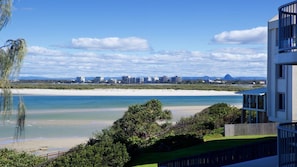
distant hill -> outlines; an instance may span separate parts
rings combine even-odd
[[[223,79],[223,80],[228,81],[234,80],[234,79],[230,74],[226,74]]]

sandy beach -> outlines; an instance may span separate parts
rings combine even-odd
[[[87,90],[65,89],[61,90],[53,89],[14,89],[12,90],[13,94],[30,95],[45,95],[49,96],[51,95],[60,96],[58,95],[65,96],[208,96],[212,95],[216,96],[221,95],[236,95],[236,93],[232,91],[224,91],[202,90],[185,90],[163,89],[91,89]]]
[[[21,140],[17,142],[10,138],[0,139],[0,149],[3,148],[13,149],[19,151],[23,151],[37,155],[47,156],[45,155],[50,154],[66,151],[75,146],[79,144],[87,143],[89,136],[85,137],[53,138],[37,138]],[[50,120],[44,121],[46,120],[28,120],[27,123],[29,125],[33,124],[34,125],[44,126],[44,125],[67,126],[85,126],[91,123],[94,127],[98,126],[103,127],[107,127],[111,126],[114,120],[107,121],[95,120]],[[166,107],[166,106],[162,109],[167,109],[172,111],[173,117],[173,123],[183,117],[187,117],[199,112],[208,107],[209,106],[172,106]]]
[[[25,95],[29,95],[64,96],[205,96],[214,95],[212,96],[225,95],[236,95],[235,92],[223,91],[213,91],[191,90],[163,90],[155,89],[151,90],[141,89],[106,89],[84,90],[66,90],[44,89],[14,89],[13,92],[16,96],[18,94]],[[49,153],[56,153],[59,151],[66,151],[75,146],[79,144],[86,143],[89,136],[84,137],[58,138],[40,138],[28,139],[22,140],[18,142],[13,142],[12,138],[8,143],[2,141],[7,140],[7,139],[0,139],[0,148],[14,149],[18,151],[24,151],[38,155],[46,155]],[[66,126],[75,125],[84,125],[92,123],[100,125],[108,126],[112,125],[114,120],[107,121],[103,122],[96,120],[76,120],[74,121],[64,120],[46,121],[32,120],[28,120],[27,124],[33,123],[42,125],[46,124],[61,125],[68,125]],[[199,112],[208,107],[209,106],[164,106],[163,110],[164,109],[168,109],[172,111],[173,117],[173,121],[176,121],[183,117],[187,117]]]
[[[88,138],[79,137],[75,138],[71,138],[42,138],[28,139],[24,139],[6,144],[0,145],[0,149],[2,148],[6,148],[16,150],[20,152],[25,151],[23,152],[31,153],[35,155],[46,156],[49,154],[54,154],[64,152],[77,145],[81,144],[85,144],[88,140]]]

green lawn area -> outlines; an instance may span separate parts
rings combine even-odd
[[[196,155],[202,153],[223,149],[234,147],[253,142],[274,138],[277,136],[275,135],[254,135],[252,136],[240,136],[228,137],[212,138],[208,137],[208,139],[202,144],[195,146],[177,150],[169,152],[149,152],[140,154],[138,157],[129,164],[130,166],[145,167],[157,167],[157,163],[159,162],[176,159],[178,158]]]

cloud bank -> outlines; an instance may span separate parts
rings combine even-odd
[[[267,62],[267,55],[264,43],[267,37],[267,27],[257,27],[252,29],[227,31],[214,35],[213,42],[224,44],[237,44],[237,46],[217,49],[213,49],[203,52],[196,50],[172,50],[154,51],[149,45],[147,40],[142,38],[136,37],[118,38],[120,37],[96,38],[72,38],[71,45],[66,48],[59,47],[52,49],[40,46],[30,46],[28,49],[28,54],[25,58],[24,64],[21,70],[21,76],[39,76],[52,78],[63,77],[92,76],[118,76],[129,75],[137,77],[142,76],[161,76],[165,75],[170,76],[223,76],[228,73],[234,76],[266,76]],[[251,44],[257,44],[257,47],[251,48]],[[249,44],[244,46],[241,44]]]
[[[70,52],[72,51],[61,51],[54,49],[50,49],[39,46],[30,46],[21,71],[21,76],[28,76],[59,77],[94,76],[116,76],[129,75],[137,77],[142,76],[161,76],[165,75],[170,76],[206,76],[223,76],[229,72],[232,76],[266,76],[266,53],[258,51],[254,49],[240,48],[228,48],[206,52],[194,51],[167,51],[145,52],[140,55],[138,53],[114,52],[105,52],[85,49],[80,51]]]

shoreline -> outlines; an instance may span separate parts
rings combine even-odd
[[[79,144],[84,143],[93,135],[90,132],[89,136],[84,137],[78,136],[68,137],[64,136],[58,137],[31,137],[22,139],[17,142],[11,137],[0,138],[0,149],[5,148],[12,149],[18,151],[25,151],[25,152],[37,155],[45,155],[49,153],[56,153],[60,151],[66,151]],[[89,126],[91,123],[94,127],[110,127],[115,120],[85,120],[81,119],[75,120],[52,120],[54,119],[48,120],[43,120],[27,119],[27,126],[60,126],[66,127]],[[172,119],[173,123],[183,117],[187,117],[196,113],[200,112],[209,106],[205,105],[203,106],[164,106],[163,109],[167,109],[172,111],[173,118]],[[94,129],[94,133],[97,130],[101,131],[101,129]],[[14,124],[14,122],[10,122],[10,124]],[[119,109],[118,107],[114,109]],[[122,111],[125,112],[126,109]]]
[[[48,154],[52,154],[60,152],[65,152],[74,147],[80,144],[86,144],[89,139],[88,137],[64,137],[58,138],[60,137],[50,138],[38,138],[18,139],[20,140],[16,141],[12,138],[11,137],[9,141],[5,141],[8,143],[4,144],[0,144],[0,149],[6,148],[8,149],[15,150],[19,152],[24,152],[40,156],[45,156]],[[0,141],[2,141],[1,139],[0,137]]]
[[[230,91],[194,90],[184,90],[162,89],[96,89],[84,90],[68,89],[64,90],[52,89],[12,89],[12,93],[15,95],[40,96],[240,96],[234,92]],[[52,137],[38,137],[26,138],[17,142],[12,139],[14,138],[0,138],[0,149],[5,148],[12,149],[18,151],[24,151],[33,154],[42,156],[53,153],[64,152],[80,144],[86,143],[91,135],[89,136],[85,136],[81,137],[77,136],[71,137],[64,136]],[[34,127],[39,126],[49,126],[54,125],[63,127],[80,126],[85,126],[108,127],[116,120],[87,120],[81,119],[73,120],[63,119],[57,120],[59,119],[44,120],[28,119],[28,124]],[[200,112],[211,105],[199,105],[197,106],[163,106],[163,109],[167,109],[172,111],[173,118],[172,119],[173,122],[177,121],[184,117],[188,117]],[[44,114],[52,112],[60,113],[60,111],[66,113],[72,113],[81,112],[81,109],[73,110],[62,110],[56,111],[45,111]],[[117,112],[119,110],[123,110],[123,114],[128,108],[108,108],[109,111]],[[85,110],[93,113],[98,112],[98,109],[85,109]],[[99,108],[99,112],[105,110]],[[31,113],[38,113],[36,110]],[[240,107],[242,106],[236,105],[234,107]]]
[[[232,96],[237,95],[236,92],[232,91],[225,91],[203,90],[186,90],[164,89],[88,89],[86,90],[74,89],[23,89],[12,89],[12,93],[15,95],[37,95],[58,96],[228,96],[228,95]]]
[[[65,137],[67,136],[55,137],[33,137],[29,138],[21,139],[17,142],[11,137],[0,138],[0,149],[6,148],[15,150],[19,152],[24,151],[28,153],[40,156],[45,156],[48,154],[54,154],[60,152],[64,152],[80,144],[86,143],[92,134],[90,136],[80,137],[82,136]],[[91,123],[97,126],[103,123],[105,127],[111,126],[114,120],[104,120],[106,121],[98,120],[52,120],[48,121],[40,120],[27,120],[29,124],[33,124],[33,126],[53,125],[62,126],[85,126]],[[179,120],[184,117],[188,117],[200,112],[210,106],[205,105],[201,106],[164,106],[163,109],[167,109],[172,111],[173,116],[172,123]]]

